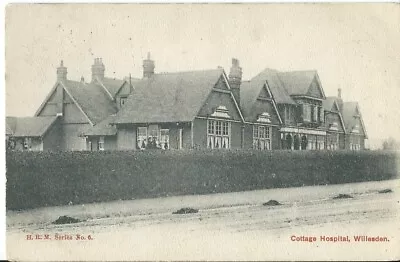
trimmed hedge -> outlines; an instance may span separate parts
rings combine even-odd
[[[114,151],[92,152],[19,152],[15,151],[6,153],[7,199],[7,209],[23,209],[67,204],[71,202],[75,204],[125,199],[154,197],[189,194],[201,194],[308,185],[331,184],[390,179],[397,177],[399,157],[395,152],[373,151],[255,151],[236,150],[226,151],[218,150],[192,151]]]

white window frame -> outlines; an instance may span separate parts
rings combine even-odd
[[[209,119],[211,120],[207,120],[207,148],[212,148],[210,149],[218,148],[227,149],[231,148],[231,122],[218,120],[213,120]],[[225,144],[225,147],[223,147],[223,144]]]
[[[127,97],[120,97],[120,107],[121,107],[126,103],[127,99]]]
[[[312,121],[315,123],[316,121],[317,123],[319,119],[318,118],[319,113],[319,109],[317,105],[312,106],[313,108],[313,110],[314,112]]]
[[[165,129],[164,127],[164,129],[160,129],[160,147],[163,149],[168,149],[170,148],[169,135],[169,129]],[[167,148],[165,148],[165,143],[167,144]]]
[[[30,137],[24,137],[24,139],[23,146],[24,150],[31,150],[32,146],[32,138]]]
[[[145,149],[147,147],[148,141],[148,132],[147,127],[140,126],[142,127],[137,127],[137,136],[136,141],[139,149]],[[145,135],[142,135],[140,131],[140,130],[144,130]],[[144,140],[144,143],[145,147],[142,147],[143,142]]]
[[[304,103],[303,106],[303,121],[311,122],[312,121],[311,112],[311,106],[313,105],[306,103]]]
[[[253,149],[264,150],[272,150],[272,128],[271,126],[261,125],[253,125]]]
[[[104,136],[100,136],[98,142],[98,150],[100,151],[104,151],[105,149],[104,145],[105,143],[105,138]]]
[[[324,108],[320,106],[318,109],[319,111],[319,121],[320,123],[324,123],[325,121],[325,119]]]

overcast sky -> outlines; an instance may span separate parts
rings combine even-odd
[[[16,116],[32,116],[56,81],[56,69],[62,58],[68,69],[68,78],[78,80],[83,76],[89,82],[91,74],[90,68],[95,57],[101,57],[106,68],[106,76],[122,78],[130,74],[135,77],[141,77],[143,59],[149,50],[155,61],[157,72],[216,68],[222,65],[228,74],[232,56],[238,58],[243,69],[244,79],[249,79],[268,66],[282,71],[316,69],[327,96],[337,95],[337,88],[342,88],[342,98],[348,101],[355,100],[359,102],[369,137],[373,139],[390,136],[398,137],[400,129],[400,19],[399,4],[285,4],[177,5],[93,5],[41,5],[8,5],[6,12],[6,114]]]

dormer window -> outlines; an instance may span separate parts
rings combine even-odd
[[[334,122],[330,125],[329,130],[334,131],[338,131],[338,123],[336,122]]]
[[[269,113],[267,112],[265,112],[261,114],[258,117],[257,122],[264,123],[271,123],[271,118]]]
[[[120,100],[120,107],[121,107],[126,103],[127,97],[121,97]]]
[[[214,113],[211,114],[212,117],[226,118],[230,118],[232,117],[228,114],[229,112],[229,111],[226,107],[221,105],[222,106],[218,106],[214,112]]]
[[[359,132],[359,125],[355,125],[352,130],[351,132],[354,133],[358,134]]]

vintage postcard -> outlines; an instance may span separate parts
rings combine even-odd
[[[399,178],[400,84],[400,10],[398,4],[326,4],[10,4],[5,9],[5,111],[6,255],[9,261],[47,261],[260,260],[264,261],[313,260],[400,260],[400,182]]]

